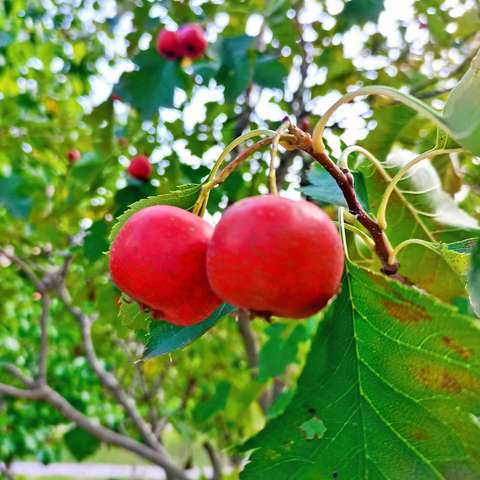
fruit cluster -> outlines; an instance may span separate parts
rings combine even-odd
[[[162,29],[157,36],[156,47],[159,54],[169,60],[176,60],[183,57],[194,59],[198,58],[203,55],[207,47],[207,41],[203,30],[201,26],[197,24],[187,24],[177,31],[173,31],[166,29]]]
[[[110,271],[115,284],[144,308],[151,309],[153,317],[181,326],[193,325],[205,319],[224,301],[237,307],[250,310],[265,316],[273,315],[291,318],[305,318],[319,311],[338,290],[342,274],[344,257],[341,240],[334,224],[322,210],[310,202],[289,200],[275,195],[266,195],[243,199],[227,209],[215,230],[200,217],[176,207],[163,205],[148,207],[136,213],[123,225],[113,243],[110,256]]]

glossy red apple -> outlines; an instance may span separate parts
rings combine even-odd
[[[341,239],[333,222],[318,206],[306,201],[296,201],[271,195],[248,198],[237,202],[226,211],[216,228],[208,249],[207,258],[207,269],[209,281],[213,290],[220,298],[233,305],[265,314],[294,318],[308,317],[321,309],[338,290],[342,275],[344,258]]]
[[[184,57],[185,56],[192,59],[198,58],[205,53],[207,46],[207,41],[203,30],[201,26],[197,24],[187,24],[178,31],[178,37]]]
[[[156,48],[159,54],[169,60],[175,60],[183,56],[183,52],[182,49],[177,32],[168,30],[163,28],[159,33],[157,37],[156,44]]]
[[[67,156],[68,160],[73,163],[79,160],[81,156],[81,154],[79,150],[73,149],[69,151],[68,150]]]
[[[122,228],[113,243],[110,255],[110,271],[114,282],[120,289],[142,305],[152,309],[154,317],[163,319],[173,324],[183,326],[192,325],[205,319],[222,303],[212,291],[208,283],[206,271],[206,252],[213,228],[201,218],[189,212],[176,207],[162,205],[149,207],[134,214]]]
[[[143,155],[136,155],[131,161],[127,171],[133,177],[145,181],[149,179],[151,175],[152,171],[152,166],[147,156]]]

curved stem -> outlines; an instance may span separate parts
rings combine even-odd
[[[223,183],[234,170],[250,156],[254,153],[259,150],[263,147],[273,142],[273,137],[267,137],[257,142],[251,146],[241,152],[230,162],[221,170],[213,181],[214,186],[218,185]]]
[[[259,129],[248,132],[232,141],[229,145],[227,145],[216,161],[210,172],[207,180],[202,187],[202,190],[193,208],[192,212],[197,215],[202,215],[205,211],[211,189],[215,186],[213,181],[222,165],[230,152],[232,151],[242,143],[257,136],[267,135],[272,136],[276,135],[276,132],[272,130],[263,129]]]
[[[287,118],[279,127],[275,136],[273,139],[271,153],[271,159],[269,167],[269,173],[268,177],[269,181],[269,187],[270,193],[274,194],[278,194],[276,181],[275,170],[275,162],[278,157],[278,149],[280,138],[282,135],[288,128],[290,124],[290,120]]]
[[[341,154],[337,163],[342,168],[348,168],[348,159],[349,155],[356,152],[361,154],[368,158],[374,165],[379,171],[383,171],[383,167],[379,159],[366,149],[358,145],[354,145],[346,148]]]
[[[388,185],[384,193],[378,209],[377,216],[378,224],[383,231],[387,228],[386,213],[389,199],[395,188],[396,184],[400,181],[407,171],[408,171],[423,160],[445,154],[455,153],[465,151],[458,147],[457,149],[450,149],[430,150],[416,157],[401,168],[393,178],[391,182]]]
[[[321,153],[325,151],[325,147],[323,143],[323,136],[324,130],[329,120],[333,114],[340,106],[349,102],[358,96],[375,95],[382,95],[404,104],[423,115],[445,131],[451,136],[454,137],[450,129],[438,112],[414,97],[387,86],[368,86],[346,94],[332,105],[321,118],[316,125],[312,137],[313,143],[313,147],[316,152]]]
[[[371,237],[363,231],[356,227],[344,221],[342,225],[343,225],[343,228],[361,236],[363,239],[372,250],[373,248],[374,250],[375,244]],[[347,212],[342,212],[345,213]]]
[[[272,136],[276,135],[276,131],[264,129],[259,129],[248,132],[232,141],[223,151],[216,161],[211,171],[207,181],[214,179],[222,165],[229,153],[237,147],[242,143],[252,138],[259,136],[265,135]]]
[[[392,260],[397,258],[400,251],[406,247],[414,244],[423,246],[441,255],[436,249],[432,247],[431,243],[427,241],[419,239],[408,239],[398,244],[391,253]]]

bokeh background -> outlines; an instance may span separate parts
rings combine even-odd
[[[276,0],[178,1],[3,0],[0,5],[0,247],[5,254],[0,256],[0,381],[21,389],[21,376],[37,372],[42,312],[48,311],[49,356],[47,370],[48,384],[85,418],[144,447],[149,442],[116,389],[101,380],[112,376],[173,463],[213,479],[220,466],[236,479],[244,457],[231,448],[258,432],[268,419],[278,414],[291,399],[318,317],[304,322],[267,322],[227,318],[187,349],[139,364],[149,326],[139,315],[118,315],[120,294],[108,277],[108,236],[113,220],[135,200],[203,180],[226,144],[250,128],[277,128],[286,115],[307,130],[313,127],[321,114],[344,93],[364,85],[381,84],[404,89],[441,110],[451,88],[458,82],[479,47],[480,4],[475,0],[356,0],[294,1]],[[147,464],[150,459],[85,431],[58,409],[41,401],[0,396],[0,461],[7,479],[22,471],[32,479],[42,464],[67,463]],[[334,156],[345,144],[362,143],[384,160],[392,148],[408,152],[428,150],[435,142],[436,128],[403,107],[380,98],[358,101],[337,111],[325,135]],[[480,219],[478,162],[446,159],[435,164],[435,180],[472,219]],[[267,192],[266,172],[268,153],[258,153],[233,174],[223,188],[213,191],[206,219],[215,224],[226,205],[246,196]],[[205,56],[195,61],[166,61],[154,50],[155,38],[162,27],[175,29],[192,21],[204,26],[209,45]],[[283,194],[298,199],[309,165],[309,159],[290,152],[282,152],[276,178]],[[66,296],[43,294],[11,256],[23,260],[39,279],[64,282]],[[128,176],[126,168],[135,154],[147,154],[155,170],[147,183]],[[96,367],[87,356],[83,315],[94,321],[87,334],[96,350]],[[66,156],[73,148],[82,154],[74,164]],[[83,478],[81,465],[67,478]]]

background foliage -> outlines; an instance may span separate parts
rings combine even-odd
[[[430,249],[415,244],[402,250],[400,272],[437,299],[421,296],[418,308],[425,308],[437,323],[395,322],[393,311],[376,313],[375,324],[356,335],[357,355],[347,343],[358,315],[367,315],[377,300],[365,297],[365,289],[390,298],[400,288],[358,268],[359,264],[378,272],[378,262],[357,238],[347,236],[351,262],[345,282],[352,282],[352,298],[340,297],[315,335],[320,316],[304,322],[255,320],[246,334],[244,322],[220,316],[214,328],[187,348],[137,365],[146,342],[149,354],[160,347],[147,321],[132,305],[124,305],[119,317],[120,294],[109,280],[106,251],[113,221],[135,200],[170,192],[180,185],[201,183],[222,147],[247,129],[276,128],[285,115],[313,126],[321,113],[343,93],[361,85],[381,84],[405,89],[442,110],[449,91],[466,71],[478,47],[479,7],[477,1],[425,0],[402,2],[370,0],[332,1],[119,1],[5,0],[0,6],[0,246],[28,262],[39,274],[59,267],[70,253],[74,257],[66,281],[75,305],[94,317],[93,340],[105,368],[118,376],[145,418],[157,419],[160,437],[180,465],[203,465],[207,459],[200,448],[207,441],[237,468],[241,456],[227,449],[254,435],[294,399],[283,415],[245,446],[259,448],[243,476],[284,478],[302,471],[301,479],[342,472],[341,478],[363,478],[369,470],[373,478],[402,478],[399,468],[367,461],[382,442],[395,446],[395,458],[417,466],[418,478],[478,478],[478,432],[460,415],[480,415],[478,357],[465,354],[479,349],[471,323],[473,314],[465,284],[468,270],[474,308],[480,301],[478,246],[470,269],[469,254],[478,236],[480,168],[478,159],[464,153],[420,165],[393,195],[388,213],[389,235],[394,246],[413,236],[430,242]],[[388,180],[405,161],[435,145],[436,128],[409,109],[379,97],[340,109],[325,136],[335,157],[345,145],[359,142],[383,162],[385,176],[358,154],[349,158],[359,184],[364,184],[363,204],[375,213]],[[50,341],[48,381],[76,408],[109,428],[140,439],[125,411],[106,392],[86,361],[79,325],[59,299],[52,300],[48,330]],[[0,399],[0,460],[5,462],[34,457],[46,463],[62,459],[68,449],[79,461],[89,457],[101,442],[84,440],[86,434],[46,404],[4,397]],[[0,366],[12,363],[25,372],[36,370],[41,300],[31,283],[4,257],[0,257]],[[334,377],[337,356],[345,350],[350,369],[360,361],[363,379],[342,401],[349,405],[384,391],[375,429],[368,430],[365,416],[355,431],[345,430],[332,438],[325,398],[342,396],[351,376]],[[297,198],[303,185],[305,194],[334,213],[339,194],[317,166],[312,171],[308,157],[284,152],[277,172],[283,193]],[[210,44],[206,56],[192,64],[162,60],[154,50],[154,37],[163,26],[173,27],[196,21],[205,26]],[[217,220],[228,203],[266,190],[264,154],[257,154],[211,195],[207,218]],[[444,370],[426,376],[415,366],[419,383],[456,399],[425,406],[419,388],[395,370],[396,360],[430,362],[429,355],[446,357]],[[126,164],[135,153],[148,154],[155,168],[151,181],[144,183],[126,176]],[[423,419],[407,440],[413,446],[407,455],[404,440],[388,438],[387,426],[403,425],[399,408]],[[450,328],[462,330],[452,343],[429,345],[429,335],[436,325],[447,335]],[[326,347],[324,334],[341,314],[350,319],[341,325]],[[454,363],[463,380],[445,385],[440,381]],[[362,452],[351,452],[353,440],[369,430]],[[314,345],[296,392],[296,382],[312,339]],[[331,349],[334,358],[320,370],[313,366],[325,362],[321,348]],[[72,165],[65,155],[73,147],[81,152],[81,159]],[[19,383],[0,367],[0,382]],[[331,449],[352,459],[343,468]],[[337,420],[346,427],[362,409]],[[316,442],[325,435],[328,439],[318,451]],[[425,340],[428,353],[415,352]],[[329,378],[337,379],[330,390],[324,384]],[[323,451],[333,465],[322,463]],[[283,461],[295,458],[286,471]],[[431,438],[420,438],[427,429]]]

